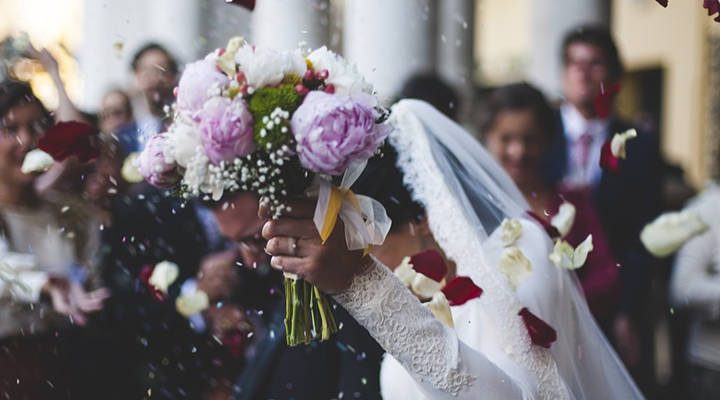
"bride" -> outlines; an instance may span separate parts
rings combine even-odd
[[[314,200],[295,202],[286,216],[266,222],[263,230],[272,267],[298,275],[330,294],[388,351],[381,370],[382,395],[388,399],[448,398],[467,399],[639,399],[643,398],[589,313],[574,274],[555,267],[548,259],[554,245],[541,226],[526,216],[529,207],[516,187],[489,155],[468,133],[423,101],[402,100],[392,108],[391,121],[395,127],[388,140],[392,148],[371,161],[353,190],[371,196],[384,204],[394,222],[385,243],[368,256],[347,249],[342,229],[337,229],[323,246],[313,223]],[[484,291],[479,297],[451,309],[454,329],[445,325],[391,272],[403,259],[425,249],[437,249],[456,270],[457,276],[467,276]],[[502,221],[515,220],[512,243],[528,261],[526,276],[511,276],[499,266],[509,242]],[[532,342],[520,310],[529,311],[557,331],[556,340],[547,348]]]

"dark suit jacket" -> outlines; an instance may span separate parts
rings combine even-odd
[[[638,312],[639,303],[648,292],[650,281],[648,272],[652,265],[653,259],[640,242],[639,236],[641,229],[661,211],[661,173],[662,167],[656,135],[638,131],[638,137],[627,142],[627,158],[621,161],[621,171],[618,175],[603,170],[601,180],[592,190],[592,196],[604,229],[607,234],[613,254],[621,265],[619,277],[623,290],[623,296],[620,306],[622,311],[630,313]],[[549,148],[544,173],[551,182],[559,182],[566,173],[568,166],[568,149],[561,118],[558,113],[560,131]],[[624,132],[632,126],[617,119],[611,119],[609,126],[607,139],[611,139],[614,133]]]
[[[263,309],[268,330],[274,332],[257,345],[256,355],[247,361],[246,366],[236,382],[233,398],[237,400],[264,399],[326,400],[340,398],[379,399],[379,368],[383,351],[365,329],[361,326],[339,305],[335,308],[335,315],[342,329],[327,341],[289,347],[285,343],[284,327],[285,303],[283,295],[268,296],[266,291],[264,295],[259,293],[253,295],[254,299],[263,298],[269,300],[264,304],[255,304]],[[255,290],[267,290],[268,281],[247,286],[254,286]],[[270,286],[279,288],[280,276],[276,276]],[[252,278],[245,276],[246,283]],[[282,294],[282,291],[276,290],[275,293]]]

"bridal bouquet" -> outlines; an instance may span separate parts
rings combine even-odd
[[[349,189],[363,170],[368,159],[376,153],[388,134],[387,112],[379,107],[371,87],[353,65],[324,47],[314,50],[278,51],[248,44],[240,38],[232,38],[224,49],[218,49],[200,60],[187,65],[175,93],[177,102],[172,106],[172,122],[168,130],[150,138],[135,164],[148,183],[159,187],[176,189],[185,198],[193,196],[220,201],[225,193],[253,192],[263,199],[277,218],[287,207],[283,201],[288,197],[316,192],[318,201],[313,220],[323,241],[328,240],[339,217],[344,222],[347,245],[350,250],[365,250],[382,243],[391,224],[383,207],[375,200],[355,194]],[[298,277],[287,274],[285,278],[286,298],[286,336],[288,345],[307,343],[314,339],[326,340],[338,328],[327,296]]]

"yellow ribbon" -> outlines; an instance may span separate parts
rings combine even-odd
[[[362,215],[362,212],[356,196],[351,189],[345,189],[332,185],[322,229],[320,235],[323,245],[326,242],[332,233],[337,222],[337,220],[341,210],[343,201],[347,201],[355,210],[357,212]],[[370,245],[364,249],[363,255],[369,254],[372,249],[372,245]]]

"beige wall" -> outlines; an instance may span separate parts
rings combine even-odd
[[[530,39],[530,16],[528,4],[528,0],[478,0],[476,9],[475,41],[476,45],[475,54],[478,66],[476,79],[483,84],[494,85],[524,79],[528,62]]]
[[[652,1],[614,0],[612,14],[612,29],[627,69],[632,70],[658,66],[664,68],[662,109],[662,152],[671,161],[681,164],[692,183],[699,185],[707,178],[705,143],[705,122],[707,118],[705,87],[707,80],[706,35],[710,19],[704,13],[699,4],[687,2],[674,2],[666,10]]]

